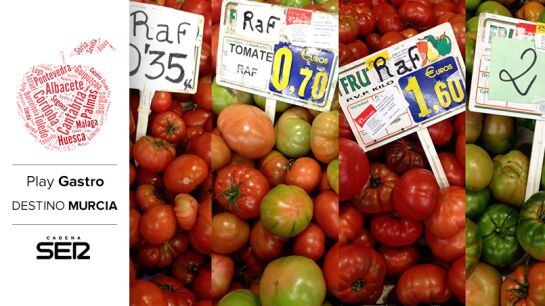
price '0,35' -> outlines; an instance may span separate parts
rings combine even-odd
[[[147,79],[154,80],[164,77],[167,81],[177,84],[181,83],[184,79],[185,75],[185,69],[179,62],[179,60],[187,59],[187,54],[179,53],[171,53],[167,54],[166,52],[158,50],[150,50],[150,44],[145,44],[144,53],[153,57],[153,58],[149,63],[150,70],[144,74]],[[136,45],[130,43],[130,47],[136,52],[137,60],[137,64],[130,72],[130,77],[138,73],[142,65],[142,54]],[[193,87],[191,79],[185,79],[184,84],[186,90]],[[165,65],[164,61],[166,61],[166,69]]]
[[[439,105],[446,110],[450,106],[452,102],[459,103],[463,101],[464,97],[464,91],[463,91],[460,79],[451,79],[446,82],[439,81],[434,85],[434,89]],[[428,116],[432,111],[427,104],[418,81],[417,77],[409,77],[407,84],[404,89],[407,92],[412,92],[420,111],[418,116],[422,118]]]
[[[273,68],[271,80],[274,87],[277,91],[282,91],[287,88],[290,82],[291,70],[293,59],[293,52],[288,48],[284,47],[277,50],[273,59]],[[324,72],[318,72],[314,75],[314,73],[311,69],[305,68],[301,68],[299,74],[304,77],[299,86],[297,93],[299,97],[304,98],[306,90],[311,78],[314,77],[311,90],[311,95],[313,99],[318,100],[324,97],[328,80],[328,75]]]

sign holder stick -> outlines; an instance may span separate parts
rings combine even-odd
[[[528,178],[526,189],[525,200],[527,200],[530,196],[539,191],[541,177],[541,173],[543,165],[544,156],[545,148],[545,119],[536,120],[533,139],[532,149],[530,159]]]
[[[151,102],[153,97],[155,93],[155,90],[152,90],[144,86],[144,87],[140,92],[140,98],[138,110],[138,117],[136,133],[136,140],[146,135],[149,116],[151,112]]]
[[[417,130],[417,134],[422,145],[427,158],[430,164],[432,170],[441,189],[449,186],[448,180],[442,166],[436,150],[426,126]]]
[[[275,119],[276,109],[277,100],[267,97],[266,99],[265,108],[265,112],[273,124]]]

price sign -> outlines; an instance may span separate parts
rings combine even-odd
[[[130,7],[130,87],[141,90],[145,88],[155,90],[189,93],[196,93],[204,22],[204,17],[202,16],[160,6],[131,2]]]
[[[285,7],[242,0],[230,0],[223,2],[218,51],[218,60],[216,82],[220,85],[253,93],[272,99],[322,111],[329,110],[334,95],[338,70],[338,17],[332,14]]]
[[[339,101],[358,143],[367,151],[378,147],[464,111],[466,98],[465,93],[465,66],[451,26],[445,23],[341,68],[339,78]]]
[[[469,109],[478,112],[525,118],[534,119],[541,119],[545,111],[545,77],[543,73],[545,62],[545,54],[540,50],[543,45],[543,40],[539,30],[536,36],[536,23],[487,13],[480,15],[476,45],[469,104]]]

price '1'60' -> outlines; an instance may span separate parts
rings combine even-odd
[[[444,109],[448,109],[451,105],[452,102],[459,103],[464,100],[464,91],[460,79],[449,79],[446,83],[442,81],[437,81],[434,86],[435,95],[440,106]],[[413,76],[414,77],[409,77],[407,84],[404,89],[407,92],[412,92],[419,109],[418,116],[422,118],[428,116],[432,112],[427,103],[417,78]]]

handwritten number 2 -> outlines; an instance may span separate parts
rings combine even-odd
[[[507,70],[503,69],[499,72],[499,76],[501,81],[508,82],[512,82],[515,89],[521,96],[526,96],[530,90],[533,84],[537,77],[535,74],[525,91],[521,91],[517,84],[516,80],[523,76],[532,69],[535,64],[537,60],[537,56],[536,51],[532,48],[527,48],[521,55],[520,59],[523,60],[527,52],[531,51],[533,58],[532,62],[526,70],[514,78]],[[507,75],[507,78],[504,78],[504,74]]]

